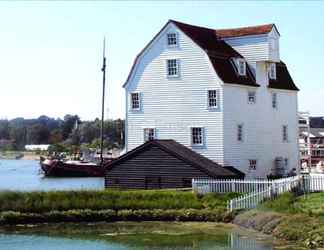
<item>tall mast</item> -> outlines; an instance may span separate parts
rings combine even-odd
[[[105,48],[105,39],[104,37],[103,44],[103,65],[101,70],[103,73],[102,90],[102,109],[101,126],[101,135],[100,152],[100,164],[104,163],[103,162],[103,150],[104,132],[104,116],[105,98],[105,89],[106,71],[106,65]]]

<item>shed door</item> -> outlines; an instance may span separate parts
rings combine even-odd
[[[145,189],[160,189],[161,187],[161,177],[145,177]]]

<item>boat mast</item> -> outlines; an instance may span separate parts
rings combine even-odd
[[[105,48],[105,39],[104,37],[103,44],[103,65],[101,70],[103,73],[102,91],[102,109],[101,126],[101,133],[100,138],[101,136],[100,149],[100,164],[104,163],[103,162],[103,150],[104,132],[104,113],[105,95],[105,89],[106,71],[106,65]]]

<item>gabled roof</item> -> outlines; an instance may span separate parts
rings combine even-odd
[[[242,76],[238,75],[234,65],[232,61],[233,58],[243,58],[243,56],[241,55],[225,42],[217,36],[215,30],[197,26],[187,24],[172,20],[169,20],[167,24],[163,26],[161,30],[137,56],[133,64],[132,68],[124,85],[123,86],[125,87],[130,78],[131,75],[139,58],[155,39],[169,23],[173,23],[177,27],[195,42],[200,48],[206,52],[212,64],[215,71],[224,83],[237,84],[256,87],[260,86],[255,82],[255,79],[249,66],[247,64],[247,76]]]
[[[173,140],[153,140],[145,143],[139,146],[109,163],[105,166],[108,171],[116,166],[121,163],[137,155],[150,147],[155,146],[181,160],[202,171],[209,175],[210,177],[219,178],[238,178],[239,176],[235,173],[225,168],[211,160],[197,153],[185,146]]]
[[[177,27],[189,37],[202,49],[206,52],[212,64],[214,69],[219,77],[221,78],[224,83],[237,84],[257,87],[259,86],[256,82],[253,74],[248,64],[246,68],[247,69],[246,76],[239,76],[234,65],[232,58],[244,58],[240,54],[224,41],[217,36],[215,30],[211,29],[182,23],[177,21],[171,20]]]
[[[269,77],[269,83],[268,87],[270,88],[279,89],[291,90],[300,91],[294,83],[284,62],[280,61],[282,62],[276,63],[276,79],[270,79]]]
[[[233,62],[233,58],[242,58],[244,57],[223,40],[223,38],[241,36],[267,34],[274,28],[279,33],[275,25],[271,24],[264,25],[230,29],[220,29],[216,30],[187,24],[173,20],[169,20],[144,49],[139,53],[134,62],[125,84],[122,86],[125,87],[130,78],[131,75],[139,58],[155,39],[169,23],[173,23],[177,27],[197,44],[200,48],[206,52],[214,69],[217,74],[225,84],[237,84],[246,86],[259,87],[260,85],[256,83],[256,81],[251,69],[247,63],[246,76],[240,76],[237,72],[236,66]],[[294,83],[285,64],[281,61],[280,63],[276,63],[277,75],[277,79],[273,80],[269,78],[269,88],[290,90],[298,91],[299,90]]]
[[[253,35],[258,35],[267,34],[271,32],[274,27],[275,29],[279,35],[280,35],[275,25],[276,24],[265,24],[267,25],[262,25],[245,27],[228,29],[216,29],[216,35],[222,38],[237,37]]]

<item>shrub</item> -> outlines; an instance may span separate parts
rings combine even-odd
[[[127,191],[106,190],[102,191],[62,191],[40,192],[0,192],[0,211],[12,211],[34,213],[44,213],[50,211],[82,210],[86,209],[93,210],[104,210],[109,209],[116,210],[138,210],[161,209],[165,210],[172,209],[202,209],[206,208],[211,209],[225,209],[227,200],[237,196],[237,194],[228,194],[224,195],[216,194],[208,194],[199,198],[196,194],[190,192],[170,191],[148,191],[144,190],[138,191]]]

